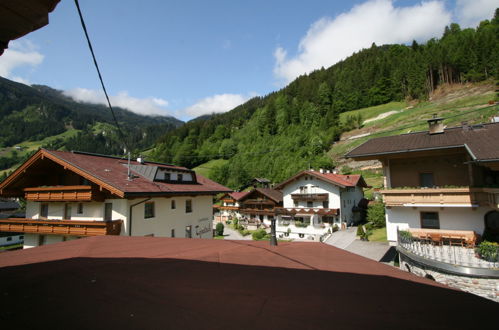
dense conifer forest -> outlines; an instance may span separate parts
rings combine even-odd
[[[169,132],[160,139],[152,155],[157,160],[190,167],[194,167],[214,159],[228,160],[212,169],[210,177],[236,190],[252,177],[266,177],[274,181],[281,181],[300,170],[310,167],[334,167],[326,152],[341,133],[361,125],[362,118],[351,117],[340,122],[338,114],[347,111],[394,101],[425,100],[441,84],[475,82],[498,79],[499,75],[499,9],[493,19],[481,22],[477,28],[461,29],[457,23],[446,27],[441,39],[432,39],[420,44],[414,41],[409,45],[374,45],[360,51],[327,69],[321,69],[300,77],[281,90],[262,97],[256,97],[227,113],[214,115],[202,120],[195,120]]]

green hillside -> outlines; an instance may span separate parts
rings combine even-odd
[[[329,68],[318,70],[298,78],[283,89],[263,97],[256,97],[228,112],[189,122],[163,136],[150,154],[154,159],[190,167],[207,167],[206,162],[223,159],[227,162],[213,166],[209,174],[211,178],[234,189],[240,188],[252,177],[266,177],[276,182],[280,181],[301,170],[311,167],[331,168],[337,164],[346,150],[365,141],[368,136],[343,143],[342,139],[361,134],[393,134],[424,128],[425,122],[434,112],[444,116],[460,115],[448,123],[457,123],[463,120],[485,120],[494,110],[489,108],[466,115],[460,114],[483,105],[495,97],[491,92],[499,75],[499,10],[496,14],[491,21],[485,20],[475,29],[461,29],[456,23],[447,27],[440,39],[432,39],[423,44],[371,46],[358,52]],[[459,97],[453,97],[451,92],[444,89],[454,85],[466,87]],[[385,113],[386,117],[366,122]]]
[[[0,173],[2,177],[22,162],[33,152],[42,147],[66,150],[76,150],[108,154],[122,154],[125,146],[133,152],[137,153],[141,150],[150,148],[160,136],[182,124],[182,122],[172,117],[142,116],[121,108],[115,108],[116,117],[126,138],[122,138],[117,129],[109,109],[101,105],[78,103],[65,96],[59,91],[46,86],[37,85],[29,86],[11,81],[0,77],[0,143]]]

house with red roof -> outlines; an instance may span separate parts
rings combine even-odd
[[[220,193],[227,193],[231,190],[186,168],[167,164],[144,161],[140,159],[132,161],[123,158],[78,152],[55,151],[40,149],[0,184],[0,197],[26,198],[26,216],[22,219],[0,219],[0,232],[25,232],[24,247],[32,247],[89,236],[107,235],[212,238],[212,208],[213,196]]]
[[[333,231],[333,227],[341,229],[359,220],[356,214],[358,204],[363,198],[363,188],[368,187],[361,175],[342,175],[325,171],[306,170],[299,173],[279,184],[274,188],[282,191],[283,197],[283,207],[275,210],[277,217],[276,231],[279,237],[285,237],[319,241],[320,237]]]
[[[221,204],[213,206],[215,214],[214,218],[216,222],[224,222],[228,220],[235,219],[240,219],[242,216],[240,212],[239,213],[240,207],[240,201],[243,197],[249,193],[249,191],[244,191],[242,192],[233,192],[224,194],[219,200]]]

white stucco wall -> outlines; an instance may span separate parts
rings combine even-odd
[[[283,206],[289,208],[295,207],[292,199],[290,194],[300,194],[300,186],[305,186],[308,188],[307,193],[318,194],[327,193],[329,200],[329,208],[340,208],[340,188],[334,185],[323,181],[311,176],[312,180],[305,180],[305,176],[303,176],[298,179],[292,182],[283,187],[282,191],[283,193]],[[307,201],[300,201],[297,207],[307,207]],[[318,202],[314,202],[314,207],[322,208],[323,206],[322,201]]]
[[[134,207],[132,211],[132,236],[141,236],[153,234],[158,237],[171,237],[171,230],[175,229],[175,237],[185,237],[186,226],[192,226],[192,238],[212,238],[212,204],[213,200],[211,195],[204,196],[188,197],[183,196],[166,198],[164,197],[153,198],[149,202],[155,202],[155,217],[146,219],[144,217],[145,202]],[[188,199],[192,200],[192,213],[186,213],[185,207],[185,203]],[[176,200],[176,209],[171,209],[171,198]],[[205,230],[206,232],[196,236],[196,226],[199,226],[198,230]],[[132,205],[139,201],[129,201]]]
[[[474,209],[467,207],[450,207],[440,208],[438,207],[426,208],[398,207],[386,208],[387,238],[390,241],[397,241],[397,227],[401,230],[411,228],[420,228],[420,212],[438,212],[439,215],[440,229],[463,230],[470,230],[474,231],[478,234],[482,235],[485,227],[484,222],[484,215],[493,209],[485,207],[481,207]]]

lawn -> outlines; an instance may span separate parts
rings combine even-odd
[[[214,167],[221,166],[227,162],[228,162],[228,160],[222,159],[214,159],[200,165],[192,169],[195,171],[195,172],[203,176],[208,177],[211,171]]]
[[[372,234],[368,237],[369,241],[376,242],[387,242],[387,238],[386,227],[382,228],[378,228],[373,230]]]

